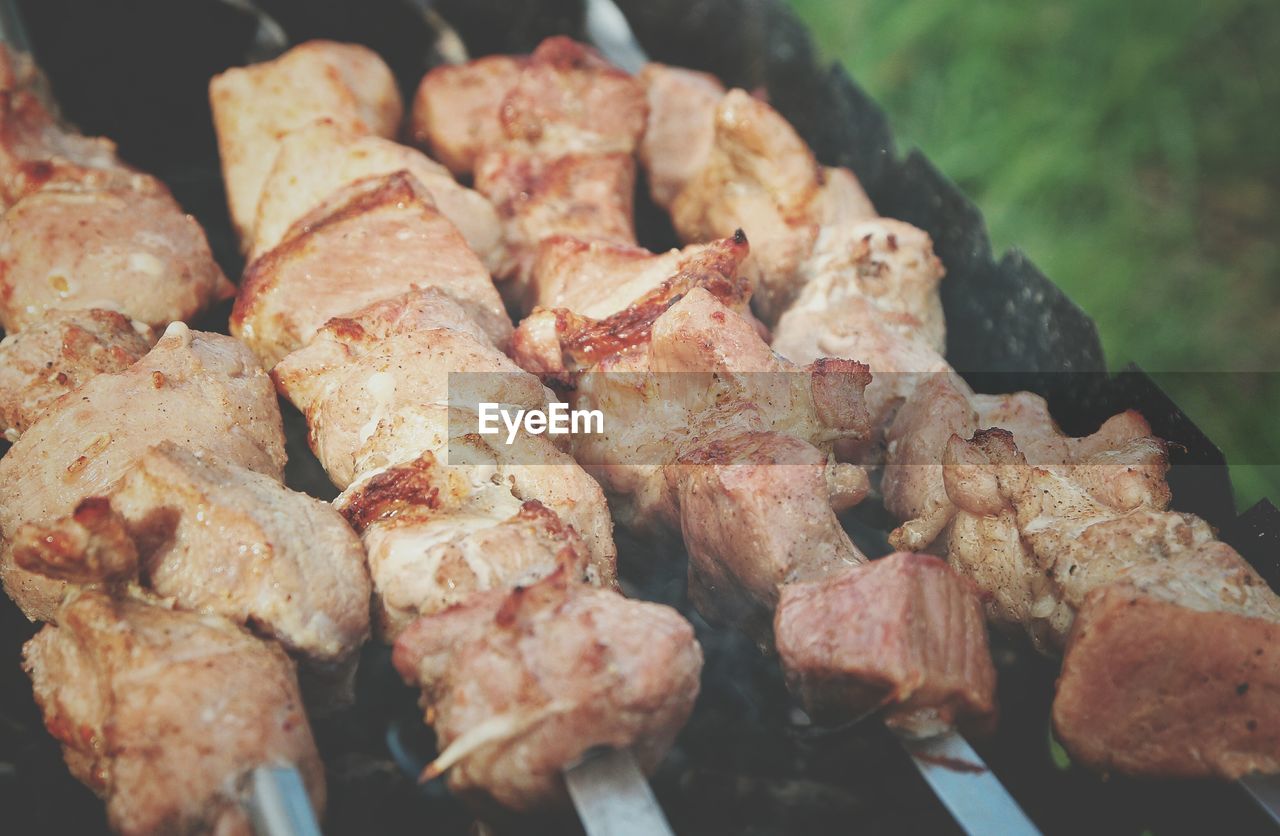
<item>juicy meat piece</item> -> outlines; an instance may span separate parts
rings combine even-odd
[[[639,78],[645,85],[649,112],[646,129],[638,150],[640,162],[646,173],[652,198],[661,207],[668,208],[685,185],[705,165],[715,139],[716,109],[726,90],[714,75],[650,62],[640,71]]]
[[[638,79],[608,63],[593,49],[566,37],[558,36],[545,39],[535,50],[501,103],[499,117],[507,146],[547,154],[634,154],[644,129],[648,110],[644,86]]]
[[[866,394],[873,430],[869,448],[842,451],[842,457],[875,460],[882,455],[883,435],[897,410],[924,378],[951,371],[941,354],[945,346],[945,326],[937,287],[944,271],[933,251],[929,235],[907,224],[885,218],[821,228],[812,256],[801,266],[802,288],[773,329],[773,348],[795,362],[809,362],[821,356],[845,357],[867,363],[874,375]]]
[[[1065,657],[1053,709],[1054,730],[1075,759],[1102,771],[1180,778],[1217,777],[1231,780],[1251,771],[1280,773],[1280,621],[1227,611],[1192,609],[1144,593],[1127,584],[1116,584],[1090,592],[1077,617]]]
[[[481,333],[433,320],[438,311],[458,320],[465,316],[460,307],[434,288],[417,289],[329,322],[307,346],[291,354],[272,371],[279,388],[307,417],[312,448],[337,487],[345,488],[365,472],[414,460],[425,450],[442,453],[449,442],[451,403],[458,410],[485,400],[528,409],[544,409],[552,395],[536,378],[523,372]],[[456,379],[450,392],[450,372],[469,373],[464,380]],[[464,422],[456,416],[453,424],[461,430]],[[471,432],[477,423],[471,421],[463,432]]]
[[[569,582],[558,574],[531,587],[474,596],[466,604],[418,620],[397,640],[393,660],[402,677],[424,689],[422,703],[435,728],[441,751],[429,773],[449,772],[450,787],[481,802],[491,800],[518,812],[567,802],[561,770],[597,744],[630,749],[646,772],[654,769],[691,713],[698,692],[702,658],[690,625],[669,607],[626,599],[614,592]]]
[[[239,624],[248,624],[277,640],[290,652],[321,667],[348,663],[368,635],[370,585],[359,540],[339,514],[329,504],[290,490],[273,478],[242,467],[212,462],[166,442],[147,451],[105,499],[128,534],[144,584],[182,609],[218,613]]]
[[[285,458],[281,417],[272,383],[242,344],[227,336],[193,331],[175,322],[148,354],[124,372],[94,377],[40,418],[0,460],[0,534],[9,541],[24,522],[48,522],[71,513],[82,499],[107,493],[150,447],[169,440],[189,450],[281,479]],[[7,592],[31,619],[52,619],[63,594],[63,583],[24,571],[13,565],[11,553],[0,558],[0,574]]]
[[[1136,412],[1114,415],[1095,434],[1076,439],[1063,435],[1054,425],[1042,398],[1025,392],[998,396],[973,395],[958,377],[940,374],[927,377],[903,406],[889,432],[889,456],[882,483],[886,508],[904,522],[889,538],[896,548],[928,548],[939,538],[952,566],[982,587],[988,616],[997,623],[1027,631],[1040,648],[1060,647],[1083,595],[1065,595],[1062,583],[1079,590],[1087,575],[1058,558],[1064,551],[1083,547],[1072,543],[1088,526],[1143,505],[1159,510],[1170,500],[1163,475],[1167,466],[1163,445],[1151,437],[1149,427]],[[1040,502],[1032,486],[1053,500],[1067,503],[1059,513],[1046,515],[1033,533],[1026,528]],[[977,433],[978,426],[997,427]]]
[[[475,161],[475,187],[493,202],[503,222],[508,254],[494,272],[499,279],[517,279],[504,290],[513,304],[529,309],[532,305],[528,284],[540,242],[558,234],[619,244],[634,244],[633,197],[635,174],[634,152],[644,128],[647,108],[643,86],[636,79],[608,64],[593,50],[562,36],[546,39],[521,68],[499,108],[501,141],[484,150]]]
[[[145,175],[134,175],[134,185],[110,190],[50,187],[25,196],[0,218],[0,324],[10,333],[29,327],[48,309],[110,308],[158,329],[175,320],[187,320],[217,300],[229,298],[235,291],[213,259],[203,231],[194,218],[186,214],[163,186]]]
[[[706,241],[731,235],[736,230],[744,230],[752,243],[751,271],[756,285],[753,302],[765,323],[774,323],[798,288],[798,270],[813,248],[824,203],[821,198],[822,172],[808,147],[779,113],[743,91],[734,89],[722,99],[716,111],[715,140],[704,166],[688,182],[670,207],[675,228],[685,242]]]
[[[361,533],[368,552],[369,566],[376,586],[375,606],[380,634],[391,641],[418,616],[438,612],[461,603],[480,591],[517,587],[550,575],[561,567],[581,582],[613,585],[615,572],[612,560],[597,565],[577,531],[538,500],[521,501],[513,484],[508,484],[502,467],[443,466],[428,452],[419,460],[383,470],[345,492],[336,503]]]
[[[817,722],[836,724],[848,722],[884,708],[887,723],[923,737],[957,726],[982,730],[993,728],[996,714],[995,677],[981,605],[975,587],[933,556],[900,552],[816,581],[784,585],[775,621],[776,646],[790,687]]]
[[[326,712],[351,703],[358,650],[369,634],[370,582],[360,541],[332,506],[288,489],[274,479],[243,468],[206,461],[167,442],[148,451],[109,496],[83,500],[72,515],[48,524],[26,524],[18,530],[13,543],[14,562],[21,569],[76,584],[138,582],[183,610],[218,614],[280,642],[303,665],[311,707]]]
[[[81,502],[70,516],[61,518],[50,524],[27,523],[20,527],[13,538],[11,548],[15,564],[23,569],[75,584],[127,582],[136,578],[140,566],[137,545],[126,523],[112,509],[109,500],[104,497],[92,497]]]
[[[148,352],[155,338],[148,328],[109,309],[50,311],[33,326],[0,342],[0,430],[8,441],[14,441],[61,396],[100,374],[122,372]]]
[[[251,261],[281,243],[292,225],[316,209],[340,187],[368,177],[389,175],[403,170],[409,172],[430,195],[439,211],[460,230],[469,247],[487,263],[498,263],[501,232],[494,208],[482,195],[458,184],[444,167],[414,149],[375,135],[361,134],[323,118],[287,134],[280,142],[279,152],[265,183],[257,210],[253,244],[249,254]]]
[[[511,324],[486,269],[453,224],[440,212],[427,192],[409,173],[403,172],[362,180],[340,191],[296,225],[296,234],[248,266],[231,318],[231,332],[245,341],[269,368],[290,352],[306,344],[330,318],[343,316],[419,285],[437,288],[463,305],[498,345],[505,343]]]
[[[585,543],[594,576],[609,585],[615,577],[612,526],[601,488],[546,437],[519,433],[511,445],[479,436],[475,405],[487,401],[527,409],[545,409],[552,396],[535,377],[520,370],[473,326],[461,327],[466,313],[436,290],[423,289],[377,304],[347,319],[334,320],[305,348],[287,357],[273,372],[281,391],[307,416],[312,446],[336,485],[349,489],[339,503],[356,520],[373,518],[360,506],[378,507],[388,488],[411,489],[412,505],[429,506],[453,495],[458,506],[468,505],[474,527],[502,526],[529,500],[537,500],[575,530]],[[447,542],[466,527],[450,529],[449,518],[423,506],[420,526],[388,525],[363,529],[377,588],[380,565],[396,571],[403,561],[435,561],[427,546],[442,536]],[[533,530],[539,542],[549,542],[526,521],[507,527],[508,534]],[[392,551],[401,556],[383,562]]]
[[[558,236],[542,241],[532,272],[531,296],[533,305],[548,308],[564,308],[579,316],[602,320],[625,309],[645,296],[661,289],[665,283],[682,281],[680,277],[715,273],[730,276],[735,273],[746,248],[730,240],[695,245],[657,255],[641,247]]]
[[[1144,434],[1109,449],[1071,458],[1066,463],[1032,466],[1014,444],[1014,435],[1002,429],[977,432],[969,442],[953,437],[944,456],[944,486],[958,508],[957,520],[998,515],[1006,525],[1012,524],[1018,548],[996,551],[980,540],[949,538],[947,546],[953,566],[987,588],[998,579],[991,604],[993,615],[1026,628],[1041,647],[1061,648],[1074,615],[1090,590],[1141,571],[1191,571],[1215,544],[1210,528],[1197,518],[1161,510],[1169,498],[1164,479],[1167,463],[1164,445]],[[1166,580],[1187,594],[1189,577],[1179,581],[1171,577]],[[1250,584],[1243,579],[1231,596],[1238,598]],[[1013,557],[1012,567],[995,562]],[[1143,424],[1132,429],[1136,433],[1148,432]]]
[[[633,202],[635,167],[633,156],[625,153],[576,153],[554,156],[499,150],[484,155],[477,164],[475,187],[494,203],[503,224],[507,253],[505,262],[494,271],[497,278],[517,280],[510,291],[518,304],[531,308],[528,285],[541,241],[558,235],[625,245],[635,245]]]
[[[858,501],[867,493],[866,475],[857,467],[828,462],[832,443],[867,431],[860,393],[868,380],[864,366],[847,361],[823,361],[800,368],[775,355],[748,320],[721,303],[707,287],[734,299],[733,269],[745,253],[745,239],[734,239],[729,260],[716,260],[717,269],[681,275],[624,311],[599,322],[553,313],[554,322],[523,324],[515,342],[517,356],[571,383],[574,407],[605,412],[604,432],[575,436],[575,455],[609,491],[616,516],[631,528],[642,531],[681,527],[690,555],[690,595],[710,618],[737,624],[767,645],[779,584],[801,577],[812,577],[862,559],[834,515]],[[786,524],[778,526],[779,508],[785,509]]]
[[[857,483],[838,486],[825,454],[797,437],[775,433],[745,433],[689,450],[679,457],[678,471],[668,470],[668,478],[679,485],[680,524],[689,558],[689,597],[699,611],[712,622],[735,624],[765,646],[772,645],[774,610],[784,585],[801,580],[823,579],[866,560],[848,537],[833,511],[833,504],[852,505],[868,492],[864,474]],[[839,497],[837,487],[851,496]]]
[[[0,210],[6,210],[24,195],[50,184],[69,186],[82,185],[97,188],[128,181],[133,172],[118,159],[114,143],[107,139],[85,137],[60,122],[45,79],[29,55],[0,44]]]
[[[456,175],[470,174],[481,154],[501,144],[506,139],[499,116],[502,103],[515,83],[528,59],[516,56],[494,55],[479,58],[460,65],[443,65],[434,68],[424,76],[417,90],[412,107],[411,131],[414,142],[425,148]]]
[[[291,763],[299,769],[317,814],[325,804],[324,772],[303,707],[291,661],[277,648],[254,637],[220,617],[179,612],[133,599],[114,600],[100,591],[84,590],[60,611],[57,626],[48,625],[24,646],[24,666],[33,679],[35,695],[48,729],[62,744],[71,773],[105,799],[111,830],[123,834],[188,833],[250,834],[251,826],[236,789],[250,771],[260,765]]]
[[[298,45],[278,58],[246,67],[231,68],[211,79],[209,91],[231,218],[245,250],[253,240],[253,225],[263,187],[277,156],[280,141],[286,134],[319,118],[328,118],[344,129],[392,138],[397,131],[403,115],[403,105],[392,72],[377,54],[364,46],[317,40]]]
[[[649,339],[653,323],[682,296],[696,288],[705,289],[724,305],[746,317],[750,289],[737,272],[749,249],[744,235],[713,242],[700,251],[692,248],[663,255],[644,254],[639,248],[619,247],[564,238],[549,239],[541,251],[537,276],[547,294],[560,299],[577,300],[603,315],[598,320],[571,307],[541,308],[523,320],[512,339],[512,354],[524,368],[559,379],[617,354],[613,364],[633,362],[627,349],[640,347]],[[617,285],[639,291],[653,283],[664,264],[674,271],[619,308],[613,309],[613,303],[631,294],[598,285],[622,274]]]

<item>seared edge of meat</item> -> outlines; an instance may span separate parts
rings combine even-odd
[[[34,326],[0,341],[0,429],[8,441],[14,441],[59,398],[98,374],[122,372],[147,353],[156,339],[149,328],[114,311],[99,309],[50,311]]]
[[[690,625],[669,607],[626,599],[615,592],[575,583],[559,573],[529,587],[483,593],[460,606],[418,620],[397,639],[393,660],[404,679],[423,688],[422,705],[440,740],[441,752],[424,777],[448,771],[450,786],[457,792],[492,800],[521,812],[567,801],[561,771],[594,745],[630,749],[646,772],[654,769],[689,716],[698,693],[702,656]]]
[[[76,777],[106,799],[109,823],[117,833],[198,832],[249,833],[249,822],[238,797],[238,783],[257,765],[287,763],[298,767],[318,814],[325,805],[324,771],[303,708],[292,663],[278,647],[255,638],[221,617],[180,612],[139,600],[115,599],[100,591],[85,590],[68,601],[54,625],[47,625],[24,646],[24,667],[31,676],[47,729],[62,743],[67,764]]]
[[[1195,610],[1145,594],[1123,582],[1091,591],[1077,617],[1067,648],[1053,709],[1054,731],[1075,759],[1096,770],[1178,778],[1237,778],[1249,772],[1280,773],[1280,625],[1280,621],[1247,616],[1232,612]]]
[[[976,587],[933,556],[900,552],[816,580],[783,585],[774,625],[777,650],[791,689],[817,722],[836,724],[852,721],[878,710],[886,711],[886,723],[925,737],[957,726],[981,732],[994,728],[996,718],[995,673],[988,644],[986,625]]]

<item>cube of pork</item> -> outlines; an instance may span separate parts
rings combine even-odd
[[[449,773],[450,788],[477,802],[492,801],[519,812],[568,802],[560,771],[596,745],[629,748],[646,772],[653,771],[688,718],[698,693],[702,656],[691,626],[670,607],[625,599],[615,592],[569,582],[559,574],[515,592],[491,591],[447,611],[417,620],[398,639],[392,659],[405,680],[423,688],[422,703],[437,733],[441,752],[427,774]]]
[[[454,225],[438,209],[430,195],[412,175],[402,171],[387,176],[362,179],[333,195],[324,205],[297,223],[305,229],[248,266],[231,317],[231,332],[245,341],[268,367],[307,343],[332,317],[348,315],[374,303],[405,292],[416,286],[435,287],[464,306],[498,345],[506,344],[511,324],[487,270]]]
[[[82,498],[105,494],[155,444],[168,440],[197,453],[239,465],[281,480],[285,459],[282,423],[274,387],[243,344],[227,336],[193,331],[175,322],[147,355],[122,373],[98,375],[42,416],[0,460],[0,535],[9,540],[24,522],[48,522],[71,513]],[[62,596],[64,583],[17,568],[8,549],[0,558],[0,574],[6,591],[31,619],[52,619]]]
[[[147,353],[156,339],[150,329],[116,312],[102,309],[50,311],[33,326],[0,342],[0,431],[8,441],[14,441],[61,396],[100,374],[122,372]]]
[[[193,217],[185,213],[163,185],[146,175],[133,175],[130,185],[112,189],[47,188],[25,195],[0,218],[0,323],[9,333],[32,326],[46,310],[109,307],[149,326],[161,328],[176,320],[188,320],[211,304],[233,296],[234,288],[213,259],[203,230]]]
[[[482,195],[457,183],[447,169],[416,150],[376,135],[362,134],[324,118],[289,133],[280,141],[280,149],[265,184],[258,208],[250,260],[279,245],[293,224],[318,207],[338,189],[362,178],[408,171],[432,197],[439,211],[459,228],[470,248],[488,264],[500,258],[501,233],[495,209]]]
[[[87,582],[98,580],[84,563],[104,562],[92,539],[81,536],[80,529],[98,521],[82,519],[85,510],[103,504],[125,532],[144,585],[184,609],[217,613],[275,638],[304,662],[324,671],[350,665],[369,632],[370,583],[360,542],[339,513],[329,504],[291,490],[273,478],[236,465],[207,460],[167,441],[147,451],[108,496],[82,501],[74,515],[49,525],[31,524],[20,529],[14,541],[16,563],[34,572],[52,568],[57,576]]]
[[[1128,583],[1103,587],[1090,594],[1076,617],[1059,680],[1052,713],[1056,733],[1074,758],[1094,769],[1151,776],[1236,778],[1251,771],[1280,773],[1280,619],[1256,617],[1240,612],[1191,608],[1143,592]]]
[[[220,617],[179,612],[138,600],[117,600],[98,590],[87,590],[65,605],[55,626],[48,625],[24,646],[24,667],[33,679],[35,695],[48,729],[62,744],[70,772],[106,800],[109,825],[119,834],[193,833],[250,834],[250,825],[237,788],[250,771],[260,765],[291,764],[298,768],[318,814],[325,805],[324,771],[303,708],[292,663],[278,647],[254,637]]]
[[[351,131],[394,137],[403,116],[403,105],[392,72],[377,54],[364,46],[317,40],[298,45],[275,60],[228,70],[210,80],[209,93],[232,221],[246,251],[252,242],[255,216],[263,187],[277,155],[280,140],[291,131],[324,117]]]
[[[423,77],[412,104],[411,131],[414,142],[428,151],[456,175],[471,174],[479,155],[505,140],[499,114],[502,102],[515,83],[527,59],[518,56],[494,55],[479,58],[461,65],[444,65],[434,68]]]
[[[817,581],[784,585],[775,621],[777,649],[791,688],[817,722],[843,723],[883,708],[886,722],[911,734],[927,736],[960,726],[984,731],[994,726],[996,717],[995,680],[983,612],[974,586],[933,556],[901,552]]]

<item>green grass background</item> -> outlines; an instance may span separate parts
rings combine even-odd
[[[856,80],[885,107],[902,149],[918,145],[983,208],[997,252],[1016,243],[1097,320],[1113,369],[1133,359],[1149,370],[1178,372],[1159,379],[1173,397],[1227,453],[1241,509],[1265,495],[1280,500],[1280,351],[1280,1],[1222,0],[1203,3],[1094,0],[1046,3],[915,0],[791,0],[827,56],[841,60]]]

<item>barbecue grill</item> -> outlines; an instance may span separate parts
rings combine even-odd
[[[808,35],[781,0],[618,0],[640,43],[655,60],[711,71],[731,85],[761,90],[810,144],[822,163],[852,168],[881,212],[927,230],[949,274],[942,287],[948,332],[948,359],[980,393],[1027,389],[1045,396],[1064,431],[1086,433],[1119,409],[1138,408],[1172,447],[1174,507],[1203,516],[1276,587],[1280,580],[1280,511],[1266,501],[1236,517],[1224,457],[1148,376],[1134,366],[1110,375],[1093,322],[1020,252],[993,254],[979,210],[919,152],[899,153],[883,113],[843,72],[818,60]],[[651,783],[676,833],[956,833],[957,828],[890,733],[877,723],[821,730],[794,709],[775,661],[763,658],[750,640],[733,631],[709,627],[687,604],[683,546],[635,542],[619,531],[620,564],[627,594],[676,606],[696,627],[707,661],[695,714]],[[20,4],[35,51],[67,116],[87,132],[114,137],[128,161],[159,176],[203,225],[228,276],[241,272],[227,215],[205,92],[210,75],[251,56],[258,19],[245,3],[28,0]],[[1022,641],[993,637],[1002,713],[999,731],[975,747],[1044,833],[1132,833],[1269,832],[1267,818],[1235,784],[1102,779],[1065,761],[1050,738],[1049,711],[1057,662],[1040,657]],[[437,782],[419,787],[414,779],[435,752],[414,698],[391,667],[389,649],[372,642],[363,653],[354,708],[315,724],[329,776],[328,833],[467,833],[473,817]],[[0,789],[6,833],[104,832],[102,805],[66,772],[57,743],[44,732],[17,654],[34,629],[6,599],[0,605]],[[434,60],[438,31],[423,4],[397,0],[258,0],[294,42],[323,37],[366,43],[387,59],[407,94]],[[471,55],[528,51],[551,33],[584,37],[582,5],[571,0],[530,1],[513,8],[499,0],[447,0],[429,5],[458,32]],[[286,407],[290,486],[329,499],[335,491],[307,448],[302,418]],[[847,524],[869,556],[884,554],[891,521],[880,509],[858,506]],[[677,244],[664,215],[641,197],[636,213],[642,243],[657,251]],[[512,832],[574,833],[579,825],[567,814],[562,820],[498,822]],[[225,331],[225,307],[197,325]]]

